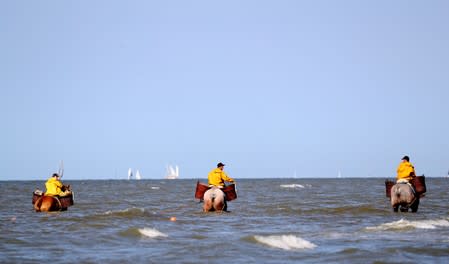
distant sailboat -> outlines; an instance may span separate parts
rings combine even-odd
[[[141,179],[141,175],[138,169],[136,172],[136,174],[135,179],[138,180],[140,180]]]
[[[129,168],[128,173],[128,180],[130,180],[132,178],[133,174],[132,170],[133,169]]]
[[[178,179],[179,177],[179,167],[177,165],[174,167],[173,167],[170,165],[168,165],[167,168],[167,173],[165,178],[168,179]]]
[[[337,178],[341,178],[342,176],[341,175],[341,171],[338,171],[338,173]]]

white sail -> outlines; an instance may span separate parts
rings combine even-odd
[[[133,169],[129,168],[128,173],[128,180],[130,180],[131,179],[133,175],[132,170]]]
[[[138,180],[140,180],[141,179],[141,175],[138,169],[136,172],[136,174],[135,179]]]
[[[167,179],[177,179],[179,176],[179,167],[177,165],[174,167],[173,167],[170,165],[168,165],[167,168],[167,173],[165,177]]]

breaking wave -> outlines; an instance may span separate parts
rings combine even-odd
[[[279,235],[261,236],[257,235],[253,238],[258,242],[267,245],[271,247],[278,248],[286,250],[305,249],[313,249],[318,246],[308,241],[296,236],[292,235]]]
[[[145,213],[145,209],[143,208],[131,207],[133,208],[129,208],[121,210],[107,211],[103,214],[106,215],[121,216],[125,217],[138,216],[142,215]]]
[[[141,228],[143,229],[138,229],[139,233],[144,236],[147,237],[151,238],[164,237],[168,237],[168,235],[157,230],[158,229],[148,228]]]
[[[300,184],[283,184],[279,186],[282,188],[305,188],[305,186]]]
[[[373,231],[383,231],[392,230],[413,229],[413,228],[420,229],[435,229],[439,227],[449,227],[449,221],[445,219],[435,220],[426,220],[410,221],[403,219],[389,223],[385,223],[375,227],[366,227],[366,230]]]

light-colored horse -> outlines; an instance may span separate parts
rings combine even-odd
[[[409,208],[413,212],[417,212],[420,200],[419,199],[419,195],[416,194],[413,188],[410,184],[406,183],[396,183],[391,189],[391,203],[394,212],[398,212],[399,209],[402,212],[408,212]]]
[[[220,188],[216,187],[211,187],[211,188],[207,190],[204,194],[203,200],[204,200],[203,210],[204,212],[215,211],[226,211],[227,208],[225,199],[225,195],[223,191]]]

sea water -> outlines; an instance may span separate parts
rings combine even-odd
[[[449,256],[449,180],[445,178],[426,178],[428,192],[421,202],[418,213],[394,213],[385,194],[384,178],[294,179],[237,179],[237,200],[228,203],[229,213],[202,213],[202,203],[193,198],[197,179],[167,180],[71,180],[67,178],[63,183],[71,185],[75,195],[75,204],[65,212],[35,213],[31,203],[33,191],[37,188],[44,189],[44,181],[0,181],[0,263],[239,263],[446,263]]]

